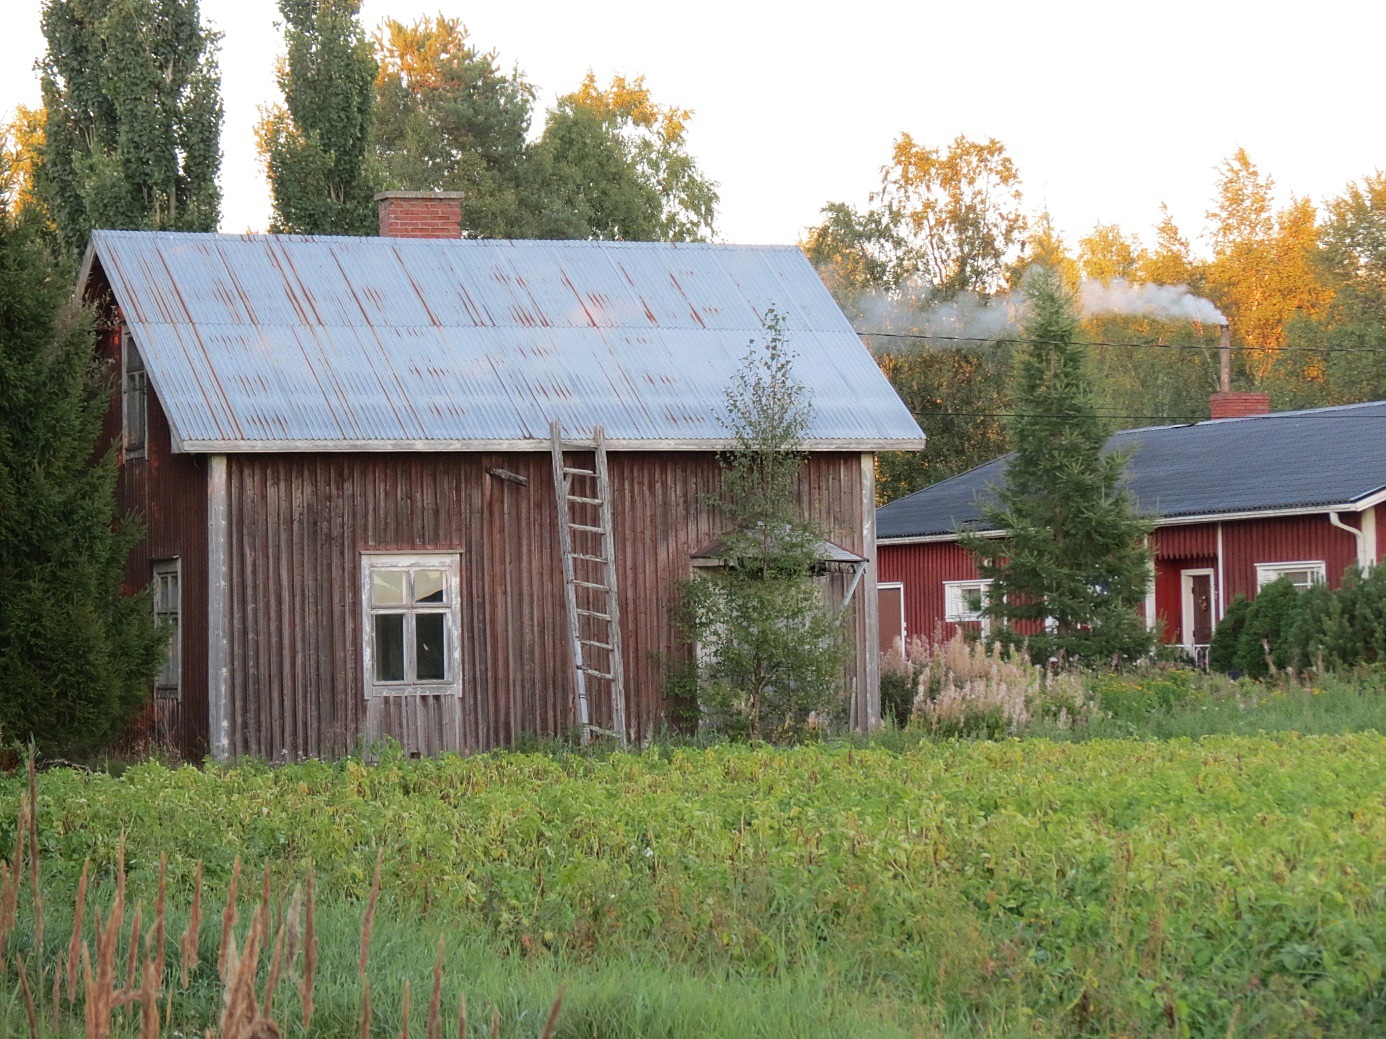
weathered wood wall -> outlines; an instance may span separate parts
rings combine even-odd
[[[228,458],[230,752],[275,760],[338,755],[356,750],[368,729],[361,646],[360,559],[366,551],[456,551],[461,556],[462,692],[455,722],[443,704],[372,701],[369,730],[394,734],[409,751],[425,754],[452,748],[470,752],[511,744],[523,735],[567,732],[574,717],[550,458],[544,453],[515,454],[239,455]],[[686,658],[671,615],[676,585],[690,574],[690,554],[717,538],[723,520],[707,503],[721,480],[713,454],[631,453],[610,455],[616,551],[620,580],[629,724],[640,735],[653,734],[677,721],[666,691],[671,662]],[[814,455],[801,482],[803,500],[832,541],[867,556],[863,503],[870,503],[869,471],[858,453]],[[855,645],[867,646],[867,604],[875,588],[863,581],[852,604]],[[867,653],[859,652],[852,667],[851,691],[863,704],[869,686]],[[527,487],[486,474],[493,466],[527,478]],[[610,718],[610,704],[595,700],[594,720]]]

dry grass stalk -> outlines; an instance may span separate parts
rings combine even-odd
[[[157,957],[158,978],[163,979],[165,962],[167,875],[167,852],[161,852],[156,903],[156,920],[154,942],[154,953]]]
[[[406,978],[404,985],[402,1004],[402,1015],[401,1030],[399,1034],[399,1039],[409,1039],[410,1031],[411,989],[410,983]]]
[[[56,1035],[59,1031],[61,1020],[62,980],[63,974],[62,970],[55,970],[51,994],[51,1026],[50,1031]]]
[[[142,906],[137,902],[132,919],[131,934],[127,952],[127,961],[125,979],[125,990],[131,990],[135,989],[135,975],[138,958],[138,938],[141,926],[141,914]]]
[[[80,953],[83,922],[87,888],[89,878],[90,858],[88,857],[84,862],[77,889],[73,928],[69,942],[66,957],[67,991],[68,1002],[72,1003],[76,998],[77,964]]]
[[[282,920],[276,937],[264,991],[261,1014],[264,1019],[272,1019],[273,1003],[285,957],[285,947],[288,933],[294,925],[293,918],[296,908],[291,906],[288,916]]]
[[[565,987],[561,987],[552,1006],[544,1028],[539,1039],[552,1039],[556,1031],[558,1019],[565,992]]]
[[[44,936],[43,905],[39,873],[40,859],[37,824],[37,802],[35,758],[34,749],[31,744],[28,755],[28,815],[29,863],[34,912],[34,953],[35,961],[41,964],[43,960]]]
[[[465,993],[460,998],[457,1022],[458,1024],[458,1039],[466,1039],[467,1035],[467,1014]]]
[[[313,1013],[313,992],[317,958],[314,906],[314,871],[310,863],[306,883],[306,909],[303,941],[304,951],[303,973],[300,989],[304,1033],[308,1031]]]
[[[160,1029],[160,1017],[158,1007],[158,996],[162,980],[161,963],[147,956],[144,961],[142,969],[142,982],[139,995],[141,1012],[140,1027],[140,1039],[159,1039]]]
[[[223,987],[223,1014],[219,1031],[220,1039],[248,1039],[255,1035],[264,1033],[255,992],[255,979],[263,937],[261,917],[257,914],[252,921],[246,937],[244,949],[238,949],[234,934],[230,936],[224,957],[226,969],[222,975]]]
[[[360,1039],[370,1039],[371,1033],[371,1020],[370,987],[368,979],[362,978],[362,1005],[360,1021]]]
[[[8,865],[0,865],[0,975],[5,971],[7,942],[17,923],[17,904],[19,887],[24,877],[25,848],[27,843],[27,798],[22,796],[15,836],[15,847]]]
[[[226,904],[223,913],[221,938],[219,947],[218,972],[220,976],[226,977],[226,958],[228,946],[237,917],[237,892],[241,868],[239,856],[233,862],[233,870],[228,892]]]
[[[441,1039],[440,1007],[443,970],[444,936],[440,934],[438,944],[437,955],[434,968],[433,986],[429,1005],[426,1034],[428,1039]]]
[[[368,961],[370,941],[373,929],[373,920],[380,891],[383,856],[383,849],[378,849],[374,873],[362,930],[360,954],[358,962],[358,975],[364,978]]]
[[[500,1016],[498,1008],[493,1006],[490,1035],[492,1039],[500,1039]]]
[[[38,1039],[38,1025],[36,1005],[27,975],[26,965],[22,958],[18,958],[17,964],[19,978],[23,994],[30,1039]]]
[[[198,861],[195,872],[193,899],[187,927],[180,939],[181,989],[188,989],[190,971],[195,970],[198,964],[198,946],[201,922],[202,880],[202,863]]]

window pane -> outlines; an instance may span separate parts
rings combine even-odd
[[[431,613],[417,615],[415,619],[417,681],[446,681],[446,657],[444,645],[445,635],[445,615]]]
[[[414,579],[414,595],[413,602],[418,603],[443,603],[445,599],[445,573],[440,570],[416,570],[413,575]]]
[[[375,680],[381,682],[403,681],[405,677],[404,658],[404,614],[381,614],[374,617],[374,660]]]
[[[372,570],[372,605],[377,606],[402,605],[406,603],[405,592],[406,571]]]

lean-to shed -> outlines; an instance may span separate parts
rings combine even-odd
[[[103,345],[122,376],[107,428],[121,442],[121,505],[144,518],[146,536],[129,563],[129,584],[155,583],[157,612],[176,629],[173,652],[153,692],[153,719],[186,755],[253,755],[272,760],[344,755],[379,737],[394,737],[412,754],[506,746],[525,734],[563,734],[582,721],[640,739],[682,721],[668,690],[671,667],[688,656],[671,615],[676,588],[724,522],[708,501],[721,480],[715,452],[729,446],[723,394],[771,307],[781,315],[813,408],[801,502],[846,560],[829,579],[844,597],[857,648],[845,679],[856,726],[877,717],[873,451],[920,448],[924,437],[796,247],[193,234],[95,231],[80,282],[107,317]],[[454,237],[456,203],[445,196],[389,196],[382,228],[433,235],[439,208]],[[570,445],[555,467],[552,423]],[[574,637],[587,657],[575,667]]]

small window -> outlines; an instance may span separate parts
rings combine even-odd
[[[143,457],[146,451],[147,437],[147,383],[145,366],[138,347],[128,329],[124,329],[121,336],[122,350],[122,438],[124,453],[127,458]]]
[[[154,619],[157,626],[168,631],[167,655],[155,680],[155,696],[164,699],[179,699],[181,695],[181,585],[180,562],[177,558],[153,562]]]
[[[1297,590],[1305,590],[1326,580],[1326,565],[1321,561],[1296,562],[1256,564],[1257,584],[1258,591],[1279,578],[1288,578]]]
[[[458,600],[459,558],[455,553],[404,556],[364,554],[362,576],[364,635],[364,665],[367,696],[457,692],[459,688],[460,607]]]
[[[983,611],[987,603],[991,581],[986,580],[944,582],[945,596],[945,620],[954,623],[964,623],[971,622],[980,623],[982,634],[989,632],[989,622]]]

